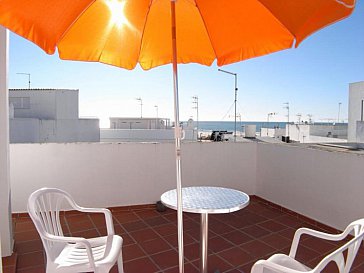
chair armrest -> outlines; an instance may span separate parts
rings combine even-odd
[[[344,272],[344,268],[345,268],[345,272],[349,272],[350,269],[358,251],[359,247],[361,246],[364,235],[364,233],[362,233],[362,234],[352,239],[345,244],[340,247],[330,254],[325,257],[314,269],[318,271],[316,272],[321,272],[330,262],[334,261],[339,269],[339,272]],[[348,252],[346,258],[345,258],[343,253],[347,250]]]
[[[77,244],[82,245],[86,250],[90,265],[92,269],[96,270],[94,258],[92,253],[92,249],[91,245],[85,238],[79,237],[69,237],[50,235],[52,234],[46,233],[48,234],[43,235],[46,240],[49,240],[55,242],[73,243]]]
[[[113,224],[113,220],[112,215],[110,210],[105,208],[90,208],[82,207],[78,205],[74,202],[71,203],[71,204],[73,208],[79,211],[87,213],[103,213],[105,217],[106,226],[108,235],[115,235],[114,227]]]
[[[301,236],[305,234],[308,235],[319,238],[332,241],[338,241],[343,239],[347,236],[348,232],[344,232],[340,234],[331,234],[322,232],[307,228],[299,228],[295,233],[291,247],[289,255],[290,257],[295,258],[295,257],[300,239]]]
[[[286,273],[303,273],[303,271],[299,271],[291,269],[272,262],[267,260],[258,260],[253,266],[251,270],[251,273],[262,273],[264,272],[264,268],[269,269],[270,269],[275,272]]]

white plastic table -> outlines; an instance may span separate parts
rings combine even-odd
[[[210,187],[203,186],[199,187],[190,187],[182,188],[182,198],[183,200],[182,204],[184,212],[197,213],[201,213],[201,238],[200,249],[201,253],[200,270],[203,273],[207,273],[208,238],[208,214],[230,213],[241,209],[245,207],[249,204],[249,197],[247,194],[237,190],[219,187]],[[161,200],[164,205],[170,208],[177,210],[177,194],[176,189],[162,193]]]

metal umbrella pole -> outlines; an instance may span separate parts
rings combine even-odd
[[[183,234],[183,221],[182,198],[182,185],[181,162],[181,137],[182,131],[180,126],[179,117],[179,107],[178,84],[177,57],[176,32],[176,25],[175,4],[176,0],[171,0],[171,15],[172,37],[172,61],[173,69],[174,91],[174,102],[175,134],[175,141],[176,163],[176,172],[177,194],[177,211],[178,233],[179,267],[179,272],[184,273],[184,257]]]

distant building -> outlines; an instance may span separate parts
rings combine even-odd
[[[100,129],[100,141],[103,142],[170,142],[174,141],[174,129],[171,125],[169,119],[161,118],[136,118],[114,117],[110,117],[110,129]],[[197,141],[197,130],[193,126],[193,121],[191,118],[187,123],[187,125],[183,128],[185,141]]]
[[[347,138],[348,126],[345,124],[287,124],[286,126],[289,131],[289,136],[291,141],[295,141],[303,143],[320,143],[347,142]]]
[[[349,84],[349,93],[348,126],[348,142],[364,142],[364,85],[364,81],[353,83]]]
[[[10,135],[10,143],[33,143],[56,142],[99,142],[100,138],[99,123],[99,119],[79,119],[78,96],[79,90],[59,89],[9,89]]]
[[[157,118],[130,118],[114,117],[110,117],[110,129],[163,129],[170,128],[170,121],[169,119]]]

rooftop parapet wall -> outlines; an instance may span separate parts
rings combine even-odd
[[[156,203],[163,192],[176,187],[174,149],[174,143],[80,143],[48,144],[11,144],[11,169],[12,207],[14,212],[25,212],[27,199],[31,192],[42,187],[57,187],[70,192],[80,205],[95,207],[119,206]],[[255,191],[256,159],[256,143],[196,143],[182,143],[182,166],[183,186],[200,185],[223,186],[242,190],[253,195]]]
[[[299,147],[276,144],[274,145],[270,144],[258,143],[257,152],[257,178],[256,185],[257,189],[256,194],[270,201],[316,220],[320,222],[339,229],[343,229],[349,223],[356,219],[364,217],[363,206],[364,208],[364,201],[363,197],[364,187],[362,172],[364,164],[364,154],[360,154],[347,152],[326,151],[304,147]]]
[[[364,164],[364,154],[360,152],[340,152],[284,144],[246,143],[182,143],[182,154],[183,186],[201,185],[220,186],[234,188],[250,194],[255,194],[265,199],[340,230],[355,219],[364,217],[363,209],[364,201],[362,197],[364,190],[362,171]],[[175,173],[174,144],[170,143],[69,143],[65,144],[11,144],[11,182],[13,209],[14,213],[26,211],[27,198],[32,191],[42,187],[58,187],[69,191],[81,205],[96,207],[120,206],[142,204],[150,204],[156,202],[164,191],[175,188]]]

